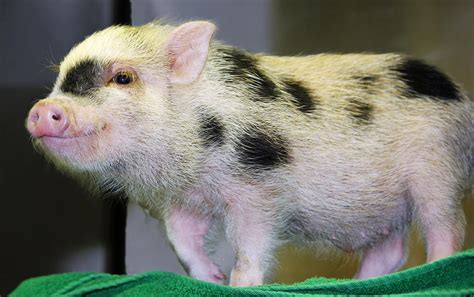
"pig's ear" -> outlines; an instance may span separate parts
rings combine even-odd
[[[184,24],[176,28],[171,34],[166,44],[166,48],[170,61],[170,74],[169,78],[171,83],[182,84],[187,84],[193,82],[200,74],[206,62],[208,54],[210,40],[216,28],[214,24],[204,21],[192,21]]]

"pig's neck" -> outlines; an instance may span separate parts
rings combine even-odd
[[[215,189],[231,187],[229,183],[236,171],[236,163],[234,150],[235,144],[243,133],[242,127],[254,127],[257,116],[253,113],[256,106],[248,101],[259,100],[258,95],[263,100],[267,100],[266,96],[278,96],[273,93],[273,76],[261,67],[254,56],[230,47],[218,45],[212,49],[205,68],[200,76],[195,82],[185,85],[175,85],[170,88],[170,113],[166,120],[167,130],[161,134],[161,142],[168,144],[169,151],[158,151],[149,154],[157,157],[156,163],[165,169],[161,172],[149,170],[154,174],[143,176],[136,175],[144,170],[131,171],[126,177],[126,183],[130,184],[132,195],[142,202],[150,197],[161,195],[159,203],[169,203],[190,207],[194,209],[203,207],[207,210],[214,208],[218,209],[222,207],[221,193]],[[143,185],[143,189],[132,188],[137,184]],[[256,77],[262,81],[250,81]],[[268,88],[267,92],[262,90]]]
[[[219,199],[220,194],[216,189],[228,182],[236,164],[232,148],[242,133],[242,127],[255,126],[254,102],[269,99],[275,91],[274,76],[259,65],[258,58],[234,48],[216,44],[211,50],[206,66],[199,78],[193,84],[173,86],[170,90],[170,113],[161,120],[167,122],[157,122],[156,126],[165,127],[157,136],[157,146],[148,146],[146,155],[153,157],[147,164],[137,164],[118,173],[113,173],[110,179],[124,188],[132,200],[158,208],[163,204],[172,204],[192,207],[221,208],[222,199]],[[164,150],[163,143],[167,144]]]

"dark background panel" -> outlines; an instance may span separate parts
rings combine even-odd
[[[124,272],[123,236],[124,230],[123,205],[116,200],[90,196],[73,181],[60,173],[39,154],[34,151],[24,125],[27,114],[34,102],[47,96],[57,74],[47,67],[52,63],[59,63],[72,46],[90,34],[115,22],[127,20],[127,13],[123,14],[124,1],[104,0],[100,1],[48,0],[0,0],[0,68],[2,72],[0,83],[0,276],[0,293],[3,297],[26,278],[53,273],[73,271]]]

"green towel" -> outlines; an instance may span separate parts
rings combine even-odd
[[[468,296],[474,293],[474,249],[448,258],[382,277],[365,280],[341,280],[321,278],[312,278],[300,283],[289,285],[274,284],[255,287],[237,288],[217,285],[196,280],[187,277],[165,272],[155,272],[126,276],[114,275],[99,273],[69,273],[33,278],[25,281],[11,293],[11,297],[30,296],[194,296],[284,296],[309,295],[323,296],[344,295],[394,295],[427,296]]]

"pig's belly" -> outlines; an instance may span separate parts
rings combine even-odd
[[[353,201],[337,202],[326,197],[316,197],[310,198],[306,197],[298,202],[286,215],[287,219],[281,233],[288,240],[303,244],[326,243],[337,247],[345,251],[354,251],[368,247],[382,241],[394,233],[405,232],[411,220],[411,205],[405,197],[397,197],[388,202],[380,198],[373,197],[378,203],[364,199]]]

